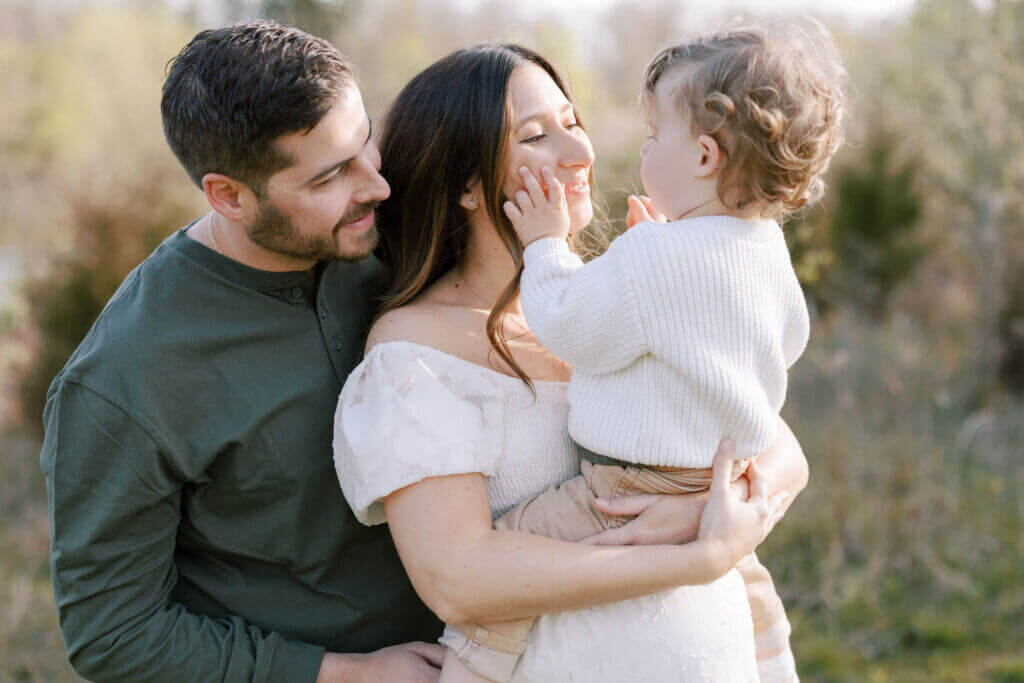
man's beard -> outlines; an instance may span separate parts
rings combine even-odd
[[[330,237],[303,234],[286,215],[270,202],[260,198],[259,202],[260,212],[255,223],[245,226],[249,238],[255,243],[268,250],[303,260],[359,262],[368,257],[378,245],[379,234],[375,224],[361,234],[350,235],[351,245],[339,247],[336,237],[345,224],[360,220],[373,210],[380,202],[370,202],[354,206],[340,219],[333,229]]]

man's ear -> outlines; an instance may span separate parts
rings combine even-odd
[[[724,166],[727,159],[725,151],[712,136],[706,134],[699,136],[698,141],[700,158],[698,164],[697,177],[708,177],[713,175]]]
[[[230,220],[244,222],[255,215],[258,201],[250,188],[244,184],[226,175],[217,173],[207,173],[202,179],[203,190],[210,205],[214,210]]]
[[[459,203],[462,208],[469,212],[473,212],[480,208],[483,203],[481,197],[480,183],[477,181],[471,184],[460,197]]]

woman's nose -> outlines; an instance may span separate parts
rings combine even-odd
[[[565,144],[566,145],[562,152],[560,163],[564,168],[576,168],[580,167],[587,168],[594,164],[595,157],[591,143],[585,133],[581,135],[570,134]]]

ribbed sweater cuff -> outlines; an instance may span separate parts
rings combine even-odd
[[[548,237],[535,240],[528,245],[524,251],[524,264],[536,266],[542,262],[549,259],[557,259],[560,255],[570,253],[567,242],[563,239],[552,237]]]

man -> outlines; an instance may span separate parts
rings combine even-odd
[[[435,680],[442,652],[439,645],[404,641],[437,639],[442,627],[411,588],[385,526],[365,527],[356,522],[339,489],[331,461],[332,417],[342,383],[359,360],[373,300],[382,283],[381,265],[370,255],[377,241],[373,207],[390,194],[350,62],[324,40],[262,20],[199,33],[173,61],[163,89],[162,110],[167,141],[215,211],[170,237],[126,279],[48,392],[42,460],[51,512],[51,569],[60,622],[73,666],[82,676],[98,680],[204,681]]]

